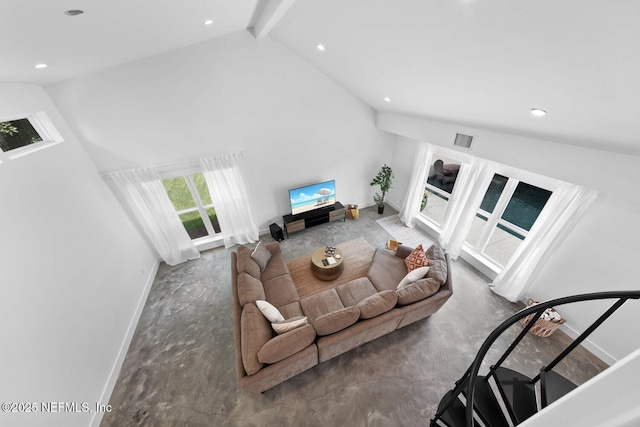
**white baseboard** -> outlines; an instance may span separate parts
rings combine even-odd
[[[588,339],[585,339],[581,344],[581,345],[603,361],[610,366],[614,365],[618,360],[601,348]],[[579,332],[574,329],[566,323],[563,323],[559,329],[561,330],[574,340],[579,336],[581,332]]]
[[[127,332],[125,336],[111,372],[102,394],[98,403],[104,405],[108,404],[129,348],[132,339],[154,281],[160,264],[160,260],[156,259],[152,267],[135,311],[131,319]],[[95,427],[99,427],[104,413],[105,412],[95,411],[91,420],[90,426]]]

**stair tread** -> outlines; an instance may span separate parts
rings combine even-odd
[[[442,412],[441,409],[444,405],[444,403],[451,395],[452,391],[448,391],[441,400],[438,407],[438,413],[441,413],[440,420],[444,422],[447,426],[454,427],[466,427],[466,407],[459,398],[456,398],[446,411]],[[477,424],[474,419],[474,426],[478,425]]]
[[[492,427],[510,427],[493,391],[489,383],[485,379],[485,377],[479,376],[476,383],[474,397],[474,407],[484,422]]]
[[[534,384],[531,384],[531,378],[511,369],[500,367],[495,372],[496,382],[509,411],[518,425],[537,412],[537,405]]]
[[[541,382],[541,399],[542,407],[545,407],[556,401],[576,388],[578,386],[563,376],[553,371],[546,372],[542,370],[540,376]]]
[[[440,410],[443,406],[445,401],[448,400],[452,393],[452,391],[448,391],[441,400],[438,407],[438,413],[442,414],[440,419],[450,427],[462,427],[466,426],[466,420],[465,407],[463,403],[457,397],[453,402],[445,411]]]

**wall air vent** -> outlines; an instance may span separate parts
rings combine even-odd
[[[454,145],[466,148],[470,148],[472,141],[473,137],[468,135],[460,134],[456,134]]]

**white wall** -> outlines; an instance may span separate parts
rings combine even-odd
[[[337,199],[344,203],[372,204],[373,189],[368,185],[384,161],[390,161],[393,137],[375,128],[375,111],[270,37],[256,41],[247,30],[238,33],[51,86],[47,90],[101,171],[188,160],[235,150],[243,150],[250,174],[248,180],[254,199],[260,228],[264,229],[290,211],[287,189],[301,185],[336,178]]]
[[[2,295],[0,299],[0,321],[3,333],[0,355],[0,402],[86,402],[93,406],[110,395],[114,369],[116,375],[128,344],[127,338],[134,328],[140,304],[144,302],[146,287],[154,277],[157,264],[155,256],[137,233],[98,174],[97,170],[43,89],[35,85],[0,83],[0,117],[44,111],[64,138],[64,142],[0,164],[0,222],[2,229],[0,244],[0,272]],[[88,426],[95,414],[83,413],[15,414],[0,412],[0,425],[41,426]]]
[[[535,299],[542,300],[568,295],[613,290],[639,290],[640,284],[637,279],[640,274],[640,194],[637,187],[640,180],[640,157],[588,149],[541,140],[442,123],[406,116],[382,113],[377,115],[377,126],[381,129],[397,134],[393,163],[397,182],[408,182],[416,147],[415,140],[421,140],[536,173],[598,190],[600,197],[538,276],[529,296]],[[606,361],[610,363],[620,359],[640,347],[640,337],[635,330],[635,325],[640,324],[640,302],[631,301],[594,333],[587,346]],[[567,332],[584,330],[595,318],[595,310],[604,311],[606,306],[600,302],[563,307],[561,314],[567,319]],[[460,149],[452,145],[457,132],[475,136],[471,150]],[[403,201],[399,193],[405,190],[396,189],[392,196],[392,202]]]
[[[520,424],[523,427],[545,427],[559,425],[558,420],[562,420],[562,426],[569,427],[595,426],[602,427],[637,427],[640,423],[640,390],[637,385],[640,381],[640,350],[633,353],[571,393],[558,400],[542,411]]]

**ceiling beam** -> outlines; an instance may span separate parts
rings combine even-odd
[[[256,39],[261,39],[267,36],[271,30],[284,15],[286,12],[293,4],[297,0],[267,0],[267,1],[254,26],[254,35]]]

